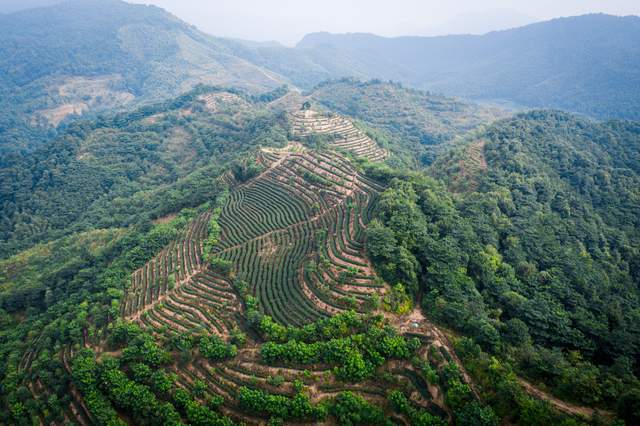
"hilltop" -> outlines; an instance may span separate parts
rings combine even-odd
[[[304,100],[310,100],[314,108],[339,112],[356,120],[354,130],[373,138],[385,149],[397,153],[408,168],[422,165],[415,153],[425,151],[424,161],[431,162],[437,149],[459,132],[490,122],[496,111],[406,89],[396,85],[343,81],[324,85],[310,95],[279,89],[263,95],[250,95],[242,90],[202,87],[173,100],[117,114],[107,114],[93,120],[71,123],[49,142],[25,156],[4,159],[6,163],[0,170],[6,182],[0,190],[0,200],[2,204],[0,253],[7,253],[18,247],[27,247],[32,243],[61,236],[71,226],[77,230],[90,226],[117,226],[121,223],[134,223],[159,208],[159,214],[168,209],[186,205],[181,199],[202,200],[200,191],[186,192],[194,184],[180,181],[212,173],[214,169],[202,167],[214,164],[222,166],[233,160],[233,150],[239,151],[265,140],[283,142],[287,130],[265,125],[284,111],[299,111]],[[183,185],[182,194],[165,207],[148,201],[144,211],[134,208],[152,194],[168,194],[177,183]],[[105,215],[104,211],[114,199],[123,198],[129,201],[121,203],[118,214]],[[357,96],[358,110],[348,111],[351,96]],[[394,102],[405,102],[405,111],[401,115]],[[388,102],[381,102],[380,92],[390,94]],[[406,111],[413,111],[412,122],[406,121]]]
[[[446,145],[459,136],[473,129],[508,115],[505,111],[499,109],[461,101],[461,100],[405,87],[400,84],[374,80],[365,82],[352,79],[342,79],[321,83],[309,92],[309,98],[330,110],[353,117],[378,131],[380,138],[388,139],[388,144],[399,157],[405,158],[409,167],[429,165]]]
[[[13,387],[3,375],[3,422],[24,415],[47,422],[108,423],[164,421],[203,424],[257,423],[270,418],[307,423],[364,418],[376,423],[386,418],[421,419],[438,424],[452,418],[440,385],[426,383],[421,368],[446,375],[446,386],[460,386],[469,410],[485,409],[474,403],[464,367],[446,362],[456,357],[447,338],[416,311],[411,322],[396,315],[412,311],[412,300],[403,287],[384,282],[369,260],[366,239],[383,186],[366,174],[362,164],[380,165],[390,154],[343,115],[306,109],[292,112],[273,109],[278,96],[252,97],[236,91],[200,88],[176,100],[70,127],[60,140],[38,150],[31,163],[13,170],[13,197],[15,218],[30,208],[47,214],[15,228],[37,232],[16,237],[17,244],[70,234],[66,237],[32,247],[0,262],[0,302],[6,359],[3,371],[13,369],[20,377]],[[412,327],[412,335],[400,335],[400,328]],[[422,363],[411,361],[418,353]],[[28,188],[36,177],[37,188]]]

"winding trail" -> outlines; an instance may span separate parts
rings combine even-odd
[[[457,356],[452,344],[445,334],[435,325],[426,318],[418,306],[410,314],[403,316],[388,316],[394,326],[399,333],[405,333],[409,332],[419,334],[423,334],[432,338],[437,343],[445,347],[448,351],[458,366],[465,381],[471,388],[477,398],[480,399],[479,394],[475,386],[471,377],[465,369],[461,361]],[[520,385],[527,394],[533,397],[547,402],[560,412],[573,416],[578,416],[587,419],[592,419],[597,416],[602,418],[611,419],[616,418],[613,412],[585,406],[576,405],[562,400],[540,389],[523,379],[518,377],[517,380]]]
[[[575,405],[561,400],[546,392],[541,390],[523,379],[517,378],[518,382],[529,395],[541,400],[546,401],[559,411],[574,416],[580,416],[589,419],[593,419],[596,415],[600,417],[612,419],[616,416],[614,413],[609,411],[591,408],[592,407],[581,406]]]

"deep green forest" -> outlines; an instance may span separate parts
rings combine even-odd
[[[640,308],[639,277],[640,248],[637,156],[640,140],[640,126],[630,122],[595,123],[559,112],[534,112],[498,122],[469,136],[468,140],[437,160],[426,173],[431,176],[375,167],[369,172],[388,181],[391,187],[381,197],[380,223],[369,230],[369,250],[386,280],[410,287],[428,313],[441,322],[473,338],[485,352],[496,355],[526,377],[539,382],[563,398],[591,405],[615,406],[627,392],[637,398],[640,345]]]
[[[0,170],[3,184],[0,197],[2,205],[2,257],[37,242],[88,229],[126,226],[158,218],[177,211],[181,208],[200,204],[209,198],[217,189],[204,183],[215,180],[232,161],[262,143],[281,144],[286,140],[286,130],[277,126],[279,119],[268,111],[248,107],[253,100],[240,92],[227,107],[213,115],[197,97],[211,89],[200,88],[172,101],[145,107],[134,112],[111,115],[92,121],[79,121],[54,140],[29,155],[17,156]]]
[[[324,83],[302,95],[307,103],[288,110],[276,102],[292,95],[285,87],[258,96],[236,89],[201,86],[173,100],[69,123],[50,141],[27,155],[8,156],[2,164],[0,240],[0,422],[11,424],[86,422],[97,424],[234,424],[240,422],[458,425],[537,424],[589,425],[634,424],[639,420],[640,374],[640,124],[629,121],[599,122],[558,111],[535,111],[513,115],[378,81],[365,83],[348,79]],[[599,412],[579,417],[535,397],[524,388],[521,381],[567,403]],[[312,129],[337,128],[336,133],[301,134],[307,125]],[[367,158],[372,144],[384,153],[381,161]]]

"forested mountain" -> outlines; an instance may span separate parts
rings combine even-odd
[[[532,110],[516,114],[420,90],[412,86],[532,105],[553,105],[597,116],[638,117],[637,18],[589,16],[559,20],[483,36],[383,39],[365,35],[311,35],[296,48],[209,37],[159,9],[111,0],[72,0],[60,5],[0,16],[0,425],[232,425],[236,424],[494,426],[502,425],[625,426],[640,425],[640,121],[601,121],[556,110]],[[373,75],[407,82],[364,81],[342,75]]]
[[[497,418],[492,409],[476,400],[460,365],[452,362],[452,349],[439,334],[435,340],[406,337],[398,331],[413,303],[401,285],[392,288],[378,277],[366,255],[364,237],[382,186],[364,174],[363,164],[382,162],[390,153],[343,116],[289,107],[286,90],[251,97],[240,92],[202,87],[175,100],[129,112],[71,124],[57,139],[3,172],[3,228],[7,251],[56,237],[0,261],[0,318],[2,393],[0,415],[3,423],[25,424],[40,420],[47,423],[145,424],[149,423],[228,424],[266,420],[311,423],[326,421],[382,423],[389,417],[441,425],[453,416],[446,410],[455,406],[456,416],[482,415],[493,421]],[[454,390],[458,402],[425,399],[416,405],[408,399],[413,391],[427,396],[446,387]],[[428,369],[433,384],[428,392],[422,369]],[[430,333],[426,319],[414,333]],[[439,373],[443,384],[434,384]]]
[[[5,159],[5,165],[0,167],[1,237],[0,252],[2,256],[33,243],[96,226],[118,226],[134,223],[136,218],[157,215],[185,205],[184,202],[150,202],[148,189],[157,194],[187,176],[202,176],[204,164],[227,164],[231,154],[244,145],[260,143],[261,120],[248,124],[256,101],[271,114],[284,110],[297,110],[305,99],[360,119],[380,142],[397,153],[399,163],[411,167],[418,166],[414,153],[425,151],[420,161],[430,161],[441,143],[449,141],[457,134],[493,120],[501,112],[407,89],[395,84],[344,80],[325,84],[307,96],[282,88],[260,95],[250,95],[243,91],[201,87],[175,100],[142,108],[130,113],[121,113],[91,121],[79,121],[71,124],[49,143],[24,156]],[[113,200],[128,200],[117,202],[122,210],[105,215],[105,209],[113,207]],[[181,194],[192,200],[197,198],[197,191],[190,186],[191,193]],[[277,99],[270,108],[259,103]],[[400,103],[404,105],[403,111],[393,107]],[[410,122],[405,116],[412,112]]]
[[[389,39],[366,34],[333,35],[324,33],[308,35],[293,49],[271,44],[252,43],[208,36],[156,7],[129,4],[118,0],[72,0],[44,8],[30,9],[0,17],[0,148],[5,152],[27,151],[36,143],[50,138],[55,127],[79,115],[175,96],[200,83],[239,87],[256,92],[268,90],[288,82],[308,90],[324,80],[345,77],[391,79],[414,87],[467,98],[502,102],[531,107],[560,108],[598,117],[638,118],[638,64],[634,62],[639,56],[640,19],[635,17],[620,18],[603,15],[593,15],[561,19],[481,36],[405,37]]]
[[[221,84],[256,91],[265,91],[281,85],[285,79],[233,55],[236,42],[210,37],[156,7],[130,4],[117,0],[75,0],[45,8],[31,9],[0,17],[0,151],[29,149],[29,142],[45,138],[48,131],[69,117],[92,111],[123,107],[136,102],[164,99],[183,93],[197,84]]]
[[[261,142],[265,118],[256,117],[255,99],[239,91],[224,91],[202,87],[169,102],[147,106],[130,113],[121,113],[90,121],[78,121],[49,143],[26,156],[17,158],[0,170],[2,185],[0,197],[2,201],[2,254],[57,236],[91,228],[132,225],[146,219],[160,217],[184,206],[200,204],[207,196],[206,187],[193,187],[199,180],[212,178],[248,145],[253,146]],[[271,143],[284,140],[286,136],[269,134]]]
[[[325,83],[306,95],[281,89],[258,96],[236,90],[201,87],[176,99],[137,110],[70,124],[58,138],[3,170],[3,257],[0,263],[2,420],[116,424],[182,421],[191,424],[273,421],[354,423],[465,424],[497,425],[500,418],[516,424],[608,424],[616,417],[632,425],[638,419],[640,331],[639,125],[632,122],[599,123],[560,112],[536,111],[489,123],[501,114],[389,83],[342,80]],[[439,147],[433,161],[421,162],[404,154],[423,145]]]
[[[296,47],[302,58],[301,65],[311,64],[312,73],[303,73],[299,76],[277,63],[273,69],[288,75],[298,84],[305,84],[310,76],[318,75],[322,78],[349,76],[368,78],[392,79],[423,89],[475,99],[506,101],[530,107],[559,108],[602,118],[612,117],[638,119],[640,108],[638,87],[640,83],[640,17],[619,17],[601,15],[587,15],[558,19],[511,30],[494,32],[480,36],[408,37],[386,38],[368,34],[339,34],[319,33],[307,35]]]
[[[500,353],[519,373],[543,384],[561,397],[591,405],[615,405],[627,387],[638,389],[637,373],[640,350],[640,275],[639,186],[638,160],[640,129],[637,123],[615,122],[599,124],[557,112],[534,112],[498,122],[471,135],[428,168],[436,180],[414,175],[388,176],[391,188],[381,196],[381,224],[369,230],[370,252],[389,281],[401,281],[421,295],[425,312],[471,337],[488,353]]]
[[[382,82],[378,80],[363,82],[351,78],[323,82],[310,91],[309,97],[330,110],[351,116],[379,131],[378,139],[389,139],[387,143],[394,151],[397,157],[405,160],[405,164],[411,166],[428,165],[447,144],[460,135],[483,124],[487,124],[508,114],[502,110],[459,101],[455,99],[407,88],[398,83]]]

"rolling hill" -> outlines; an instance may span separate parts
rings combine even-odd
[[[323,82],[308,93],[308,97],[326,108],[352,117],[382,133],[379,137],[387,138],[390,147],[399,158],[404,158],[409,167],[429,165],[452,140],[468,131],[508,115],[504,110],[465,102],[456,99],[412,89],[399,84],[374,80],[364,82],[352,79],[342,79]]]
[[[386,38],[368,34],[340,34],[318,33],[307,35],[296,47],[303,59],[302,64],[311,63],[315,73],[326,77],[354,76],[360,78],[390,79],[423,89],[472,99],[505,101],[529,107],[565,109],[600,118],[620,118],[639,119],[640,106],[637,87],[640,83],[639,63],[640,18],[635,16],[619,17],[604,15],[586,15],[548,21],[510,30],[494,32],[479,36],[408,37]],[[273,67],[302,85],[306,82],[281,66]]]
[[[528,107],[559,108],[601,118],[638,118],[637,65],[640,18],[591,15],[561,19],[478,36],[414,37],[385,38],[367,34],[334,35],[325,33],[309,34],[295,48],[208,36],[157,7],[130,4],[117,0],[66,1],[49,7],[30,9],[0,17],[0,88],[2,112],[0,116],[0,145],[7,154],[29,150],[36,144],[51,137],[56,127],[76,117],[104,110],[123,108],[180,94],[199,84],[239,87],[252,92],[266,91],[287,83],[309,90],[325,80],[348,77],[399,81],[408,86],[465,98]],[[28,48],[29,56],[19,53]]]
[[[68,126],[58,138],[3,171],[3,258],[0,262],[0,332],[2,336],[2,422],[12,423],[25,416],[48,423],[121,424],[157,421],[228,425],[234,422],[367,423],[443,424],[481,418],[490,426],[505,418],[516,424],[582,422],[619,417],[633,423],[637,394],[640,237],[638,233],[638,126],[631,122],[599,123],[560,112],[538,111],[486,123],[491,111],[387,83],[344,80],[324,84],[308,95],[280,90],[256,97],[237,90],[201,87],[173,100]],[[419,134],[433,135],[441,150],[427,169],[401,157],[408,148],[420,143]]]
[[[24,156],[4,157],[0,169],[3,184],[0,188],[0,236],[0,253],[4,254],[37,242],[61,236],[72,228],[79,230],[94,226],[116,226],[135,223],[157,208],[163,211],[183,204],[182,198],[195,199],[204,195],[198,191],[187,192],[191,180],[208,176],[219,166],[229,163],[234,158],[233,151],[241,152],[247,144],[252,145],[267,137],[269,141],[283,140],[282,132],[263,127],[263,121],[256,114],[262,110],[270,117],[285,112],[297,112],[305,100],[310,100],[314,108],[338,112],[358,120],[345,135],[345,148],[349,147],[355,136],[377,140],[376,144],[370,144],[370,152],[382,153],[377,144],[395,152],[405,166],[414,167],[421,165],[415,154],[419,152],[429,153],[422,160],[431,160],[440,147],[459,133],[490,122],[496,115],[496,111],[410,90],[394,85],[340,81],[325,86],[310,96],[280,89],[263,95],[250,95],[240,90],[202,87],[173,100],[136,109],[132,112],[106,114],[97,119],[71,123],[48,142]],[[177,197],[166,207],[151,202],[142,212],[134,208],[155,193],[168,193],[183,179],[187,179]],[[382,92],[406,106],[400,115],[393,102],[379,103]],[[111,211],[109,220],[103,210],[117,199],[123,200],[119,214]],[[349,98],[358,94],[359,111],[348,111]],[[405,111],[413,111],[412,124],[407,124]],[[367,110],[371,119],[362,121]],[[346,102],[345,107],[340,108],[338,102]]]
[[[59,139],[43,147],[5,175],[13,187],[5,195],[3,225],[15,219],[26,220],[14,228],[17,244],[58,238],[23,251],[0,262],[0,293],[3,370],[18,373],[15,387],[3,372],[2,421],[12,422],[21,415],[49,423],[112,424],[155,422],[201,424],[259,423],[270,418],[290,422],[314,423],[355,417],[378,423],[386,418],[419,419],[439,425],[451,418],[441,385],[428,385],[413,357],[418,355],[431,370],[444,372],[446,386],[458,386],[466,399],[459,409],[492,411],[474,402],[463,366],[448,363],[456,357],[448,340],[416,310],[411,320],[395,315],[412,311],[412,301],[401,287],[385,284],[372,266],[366,250],[366,234],[383,186],[365,174],[362,164],[380,164],[390,154],[345,117],[326,111],[291,111],[277,107],[278,97],[251,97],[236,91],[200,88],[178,99],[138,110],[71,125]],[[46,324],[40,333],[34,331],[37,323]],[[64,329],[64,337],[50,332]]]
[[[56,127],[67,118],[106,109],[123,108],[139,103],[169,98],[187,91],[198,84],[233,86],[256,92],[266,91],[282,84],[286,80],[233,54],[237,42],[209,37],[157,7],[130,4],[117,0],[66,1],[54,6],[27,10],[0,17],[0,89],[2,114],[0,118],[0,149],[7,151],[29,148],[29,142],[44,138],[48,130]]]
[[[577,17],[479,37],[385,40],[366,35],[310,36],[297,48],[208,37],[157,8],[91,0],[0,16],[0,96],[0,191],[0,424],[95,425],[431,425],[517,425],[612,426],[640,424],[640,123],[628,120],[602,121],[558,110],[536,110],[515,114],[416,89],[424,72],[436,76],[422,49],[444,57],[438,82],[455,88],[450,76],[481,99],[497,77],[504,79],[502,98],[543,80],[551,92],[536,91],[542,104],[566,96],[569,77],[581,89],[572,92],[587,110],[613,89],[626,91],[615,114],[633,111],[634,51],[635,18]],[[334,74],[367,76],[377,60],[377,71],[408,83],[342,78],[317,82]],[[603,31],[616,35],[603,65]],[[456,68],[458,60],[468,60],[469,76]],[[499,60],[505,62],[504,74],[491,74]],[[309,90],[281,86],[289,78]],[[567,72],[551,84],[548,75],[561,69]],[[581,72],[590,54],[593,75]],[[576,32],[575,45],[568,46],[568,30]],[[586,102],[585,87],[598,96]],[[601,103],[600,116],[613,104]]]

